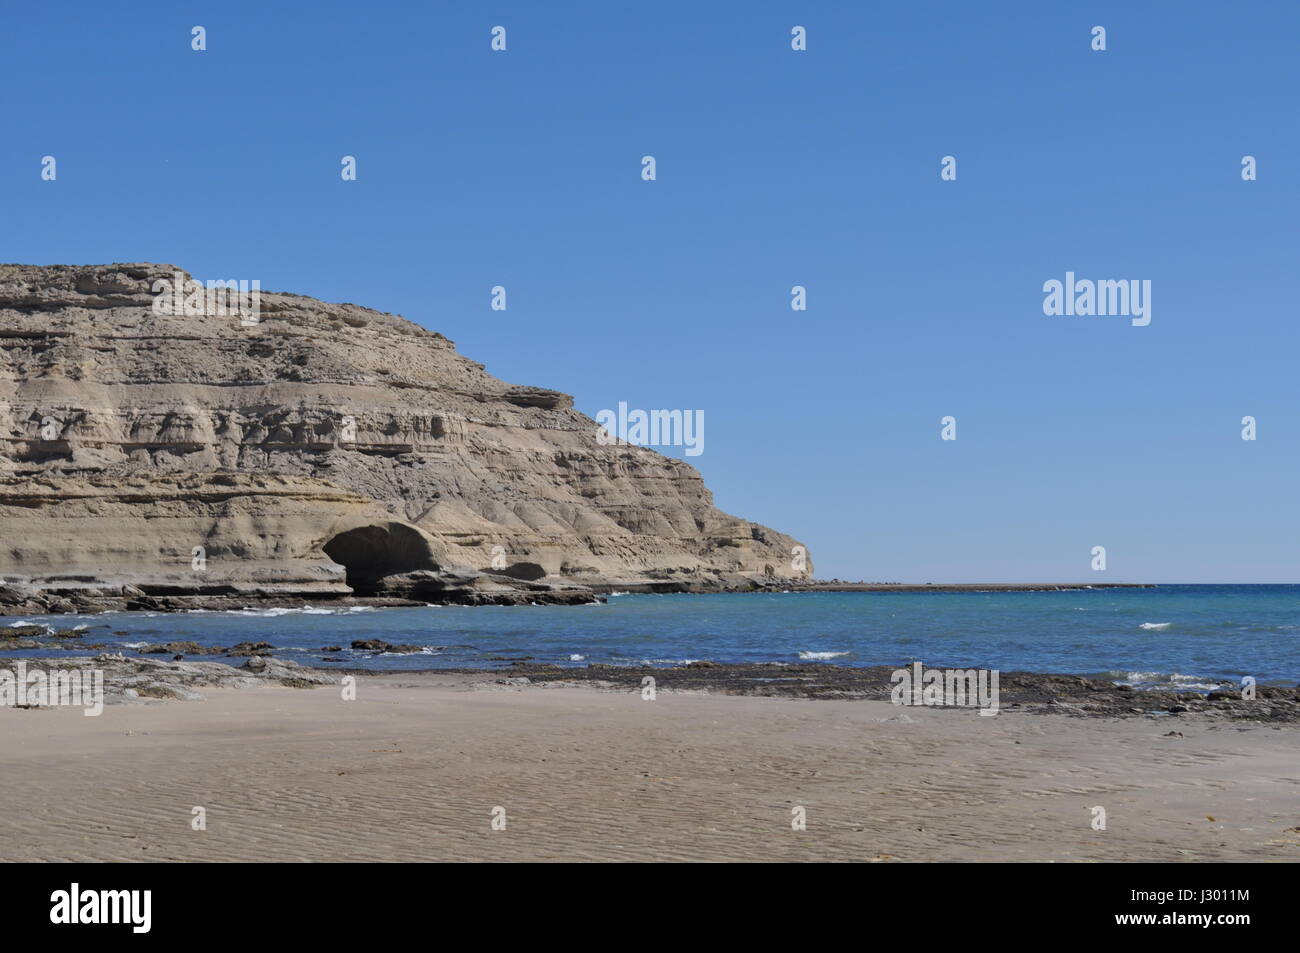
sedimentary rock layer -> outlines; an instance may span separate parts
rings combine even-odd
[[[395,315],[289,294],[262,292],[255,322],[231,313],[156,313],[156,282],[186,275],[172,265],[118,264],[97,266],[0,266],[0,574],[8,584],[45,589],[130,586],[152,591],[330,595],[394,593],[397,578],[436,588],[439,573],[475,571],[501,580],[561,585],[711,589],[811,577],[812,565],[789,536],[719,511],[694,467],[643,447],[599,444],[597,425],[559,391],[506,384],[460,354],[446,338]]]

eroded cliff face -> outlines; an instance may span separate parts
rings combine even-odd
[[[256,324],[235,314],[157,314],[153,283],[181,272],[172,265],[121,264],[99,266],[0,266],[0,577],[41,587],[134,586],[148,592],[220,591],[316,595],[383,591],[404,574],[466,569],[526,580],[615,587],[662,586],[706,589],[811,577],[812,567],[793,538],[719,511],[694,467],[645,448],[598,444],[597,425],[560,392],[499,382],[445,338],[394,315],[288,294],[262,292]]]

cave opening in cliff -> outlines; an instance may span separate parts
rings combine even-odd
[[[331,560],[345,568],[348,585],[359,595],[375,595],[380,580],[390,575],[418,570],[439,570],[425,537],[413,528],[397,523],[388,523],[362,526],[340,533],[322,547]]]

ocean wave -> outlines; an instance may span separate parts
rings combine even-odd
[[[826,660],[846,656],[852,653],[848,651],[800,651],[798,654],[799,658],[805,660]]]
[[[347,650],[362,658],[385,657],[401,657],[419,654],[428,655],[441,655],[447,647],[443,646],[424,646],[415,651],[387,651]]]
[[[637,659],[633,657],[621,656],[615,656],[613,660],[614,664],[628,664],[636,666],[654,667],[663,666],[683,666],[705,660],[697,658],[645,658]]]
[[[569,661],[573,662],[584,661],[587,657],[584,655],[573,653],[569,655]]]
[[[1155,630],[1162,631],[1171,627],[1173,623],[1171,622],[1163,622],[1157,623],[1149,622],[1145,622],[1140,624],[1139,628],[1145,630]]]
[[[351,610],[360,609],[369,609],[373,607],[349,607],[349,610],[338,610],[322,607],[304,606],[300,608],[284,607],[271,607],[262,609],[251,607],[246,607],[236,610],[226,610],[226,614],[245,617],[268,618],[278,618],[283,616],[296,614],[311,615],[342,615]]]
[[[1111,672],[1106,674],[1119,685],[1128,685],[1136,688],[1151,689],[1165,689],[1179,691],[1213,691],[1230,684],[1229,682],[1207,679],[1203,677],[1176,673],[1144,672]]]

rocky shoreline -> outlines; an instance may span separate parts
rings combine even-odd
[[[330,608],[364,607],[375,608],[416,607],[431,605],[493,606],[530,605],[585,605],[605,601],[604,596],[585,586],[551,582],[520,580],[497,574],[467,570],[459,571],[416,571],[389,578],[383,591],[369,595],[330,595],[317,592],[289,592],[237,586],[207,586],[201,589],[186,589],[176,585],[130,585],[106,586],[83,582],[62,586],[42,586],[13,582],[0,582],[0,616],[25,615],[96,614],[104,612],[179,612],[197,610],[219,611],[249,608],[300,608],[304,606]]]
[[[109,705],[156,700],[194,701],[205,698],[199,689],[218,687],[247,688],[269,683],[298,688],[306,688],[338,683],[338,675],[302,666],[292,661],[259,655],[250,656],[242,666],[213,662],[167,661],[128,656],[118,653],[105,653],[92,657],[8,659],[0,662],[0,670],[15,667],[21,661],[25,673],[58,671],[103,672],[104,704]],[[48,706],[23,705],[23,709]]]
[[[236,586],[213,586],[188,590],[175,585],[106,586],[80,581],[75,585],[39,586],[11,581],[0,583],[0,617],[22,615],[95,614],[105,612],[179,612],[195,610],[221,611],[248,608],[340,608],[353,607],[386,608],[437,605],[481,606],[582,605],[604,602],[609,594],[700,594],[797,592],[946,593],[1070,591],[1123,588],[1156,588],[1150,584],[1105,583],[1099,584],[1041,584],[1019,583],[969,584],[928,584],[815,582],[779,582],[738,586],[714,586],[676,581],[645,583],[572,584],[521,580],[494,573],[463,570],[455,571],[416,571],[386,580],[385,592],[371,595],[323,595],[318,592],[291,593]]]
[[[628,690],[639,690],[647,676],[654,678],[657,689],[700,691],[728,694],[838,700],[872,699],[890,700],[896,666],[849,667],[825,663],[726,664],[699,660],[674,668],[632,667],[597,664],[578,669],[521,662],[513,663],[506,678],[524,683],[600,683]],[[1217,691],[1205,692],[1141,689],[1077,675],[1024,672],[1000,672],[1000,710],[1087,717],[1179,716],[1201,714],[1227,719],[1272,722],[1300,722],[1300,687],[1257,687],[1255,699],[1243,699],[1241,689],[1227,686]]]
[[[699,661],[671,668],[595,664],[574,668],[517,661],[502,669],[429,668],[412,671],[378,671],[354,668],[316,669],[273,656],[268,643],[246,643],[227,649],[200,649],[192,643],[168,643],[144,649],[166,655],[180,648],[170,661],[112,652],[92,656],[23,658],[26,669],[103,670],[107,704],[146,699],[196,700],[202,687],[248,687],[268,682],[304,688],[337,683],[342,675],[391,679],[431,676],[461,676],[469,685],[511,688],[582,686],[639,693],[651,677],[657,690],[828,700],[891,700],[893,666],[851,667],[822,663],[727,664]],[[1000,674],[999,712],[1119,719],[1138,717],[1168,719],[1171,727],[1184,718],[1200,716],[1223,722],[1300,723],[1300,687],[1258,686],[1253,699],[1243,698],[1241,690],[1227,686],[1209,693],[1142,689],[1075,675],[1007,671]],[[188,653],[248,658],[241,665],[212,661],[188,661]],[[383,645],[373,648],[399,651],[416,647]],[[0,669],[16,663],[18,659],[0,660]],[[18,648],[14,639],[4,648]]]
[[[91,642],[83,641],[89,627],[84,625],[69,629],[58,629],[42,624],[30,623],[0,628],[0,651],[40,651],[44,650],[120,652],[121,643]],[[133,644],[132,656],[169,655],[178,663],[193,655],[231,658],[254,657],[273,657],[278,649],[266,641],[241,642],[232,646],[202,645],[191,640],[174,640],[166,642]],[[378,639],[350,640],[349,648],[355,651],[379,653],[410,654],[422,652],[426,647],[421,645],[389,642]],[[321,653],[339,653],[344,647],[332,645],[319,648]],[[343,661],[322,654],[322,661]],[[120,631],[113,634],[120,636],[128,634]],[[512,661],[504,658],[499,661]]]

